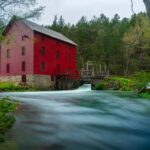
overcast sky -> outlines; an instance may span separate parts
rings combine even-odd
[[[37,23],[46,25],[52,23],[55,14],[56,15],[62,15],[65,20],[66,23],[70,22],[72,24],[77,22],[81,17],[81,16],[85,16],[88,18],[86,19],[91,19],[94,15],[97,16],[98,16],[102,13],[104,13],[107,17],[111,18],[117,13],[122,17],[130,17],[132,14],[131,8],[131,4],[130,0],[37,0],[39,4],[40,5],[45,6],[45,10],[40,19],[35,21],[37,22]],[[143,3],[143,0],[133,0],[134,2],[134,11],[137,13],[143,11],[145,11],[145,7]]]

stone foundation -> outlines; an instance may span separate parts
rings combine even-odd
[[[49,89],[53,87],[54,85],[53,81],[52,83],[51,80],[51,76],[43,75],[27,75],[27,85],[29,85],[35,88],[40,89]]]
[[[55,86],[55,82],[52,82],[51,80],[51,76],[45,75],[26,75],[26,84],[34,88],[41,89],[50,89],[54,87]],[[17,84],[21,84],[22,82],[22,76],[20,75],[16,76],[0,76],[0,82],[12,82]]]
[[[21,81],[22,77],[20,76],[0,76],[0,82],[15,82],[13,83],[19,84]]]

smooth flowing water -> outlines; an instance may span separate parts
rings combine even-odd
[[[9,135],[9,140],[13,141],[17,146],[19,150],[104,150],[120,150],[150,150],[150,101],[137,98],[128,93],[124,93],[108,91],[90,91],[90,85],[85,85],[76,90],[71,91],[37,92],[9,93],[1,93],[1,97],[4,96],[8,96],[19,101],[22,105],[22,110],[16,113],[15,114],[16,122],[12,129],[10,130]]]

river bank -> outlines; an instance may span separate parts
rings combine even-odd
[[[5,98],[0,99],[0,143],[5,141],[5,136],[8,131],[12,126],[14,124],[15,120],[14,116],[10,114],[13,112],[17,109],[18,104],[13,101],[13,102],[7,97],[3,97]]]
[[[137,96],[143,98],[150,99],[150,92],[149,90],[145,88],[145,90],[140,90],[144,88],[142,87],[146,87],[146,86],[150,81],[150,73],[140,72],[138,73],[137,73],[133,75],[127,77],[121,76],[112,76],[104,79],[101,83],[97,83],[95,87],[94,86],[94,90],[107,90],[109,89],[114,90],[125,91],[129,91],[136,92]]]

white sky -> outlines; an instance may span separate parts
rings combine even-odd
[[[58,16],[62,15],[65,20],[66,23],[70,22],[72,24],[77,22],[83,15],[87,17],[87,19],[91,19],[94,15],[97,16],[98,16],[102,13],[104,13],[107,17],[111,18],[117,13],[122,17],[130,17],[132,14],[131,8],[131,4],[130,0],[37,0],[38,4],[46,7],[40,19],[35,21],[36,22],[40,24],[45,24],[43,25],[51,24],[55,15],[57,14]],[[134,2],[134,11],[137,13],[143,11],[145,11],[145,7],[143,3],[143,0],[133,0]]]

